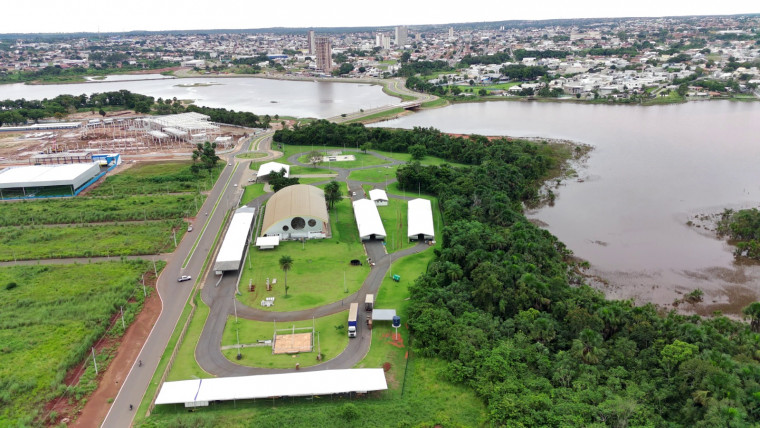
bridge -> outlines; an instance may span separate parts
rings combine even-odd
[[[422,103],[418,101],[408,101],[410,102],[405,102],[398,105],[398,107],[400,107],[406,110],[418,110],[421,106]]]

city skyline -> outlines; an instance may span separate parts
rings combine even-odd
[[[669,2],[646,0],[630,3],[587,1],[565,2],[557,0],[548,0],[539,8],[526,5],[491,1],[477,8],[443,8],[433,3],[413,3],[390,0],[368,15],[364,10],[338,4],[328,5],[301,0],[291,1],[285,14],[279,4],[255,4],[229,0],[216,1],[214,9],[187,7],[186,3],[176,1],[152,2],[145,0],[134,0],[128,8],[120,8],[116,14],[112,8],[94,7],[92,3],[79,0],[63,3],[50,0],[38,0],[33,11],[23,4],[8,4],[4,9],[4,21],[0,33],[58,33],[238,29],[287,27],[298,28],[362,27],[389,27],[403,25],[440,25],[454,23],[523,20],[711,15],[726,15],[760,13],[757,3],[746,0],[735,0],[711,3],[694,2],[680,0]]]

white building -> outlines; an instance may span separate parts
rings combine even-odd
[[[370,199],[374,202],[376,206],[387,206],[389,202],[388,197],[384,189],[373,189],[369,191],[369,195]]]
[[[215,262],[214,270],[218,275],[225,271],[238,270],[242,262],[248,237],[253,223],[255,209],[250,207],[245,206],[236,210],[233,216],[223,241]]]
[[[383,240],[387,236],[376,205],[370,199],[361,199],[353,202],[354,212],[361,241],[378,239]]]
[[[279,236],[279,240],[308,238],[306,239],[325,238],[329,229],[329,220],[324,193],[319,187],[298,184],[286,187],[275,193],[267,203],[261,229],[263,236]]]
[[[288,165],[276,162],[269,162],[261,165],[260,166],[257,173],[257,178],[266,178],[270,173],[275,172],[279,172],[284,169],[285,173],[284,177],[287,178],[289,177],[289,171],[290,165]]]
[[[411,240],[431,240],[435,238],[431,201],[419,198],[408,201],[408,238]]]

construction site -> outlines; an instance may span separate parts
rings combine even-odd
[[[251,129],[211,122],[209,116],[193,112],[162,116],[136,116],[131,111],[104,117],[83,116],[77,120],[71,116],[66,124],[40,124],[25,126],[0,128],[0,166],[19,165],[64,164],[90,162],[101,154],[153,154],[160,159],[162,153],[168,157],[188,154],[196,145],[207,141],[216,143],[219,150],[231,147],[251,133]]]

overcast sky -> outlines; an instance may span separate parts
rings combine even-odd
[[[153,30],[222,29],[285,27],[340,27],[438,24],[526,19],[532,20],[566,18],[693,15],[719,15],[760,12],[760,1],[756,0],[541,0],[526,1],[486,0],[469,2],[458,0],[421,1],[417,0],[347,1],[303,0],[270,1],[258,0],[214,0],[210,1],[182,0],[67,0],[34,0],[33,2],[5,1],[0,13],[0,33],[75,32],[116,32],[136,30]]]

